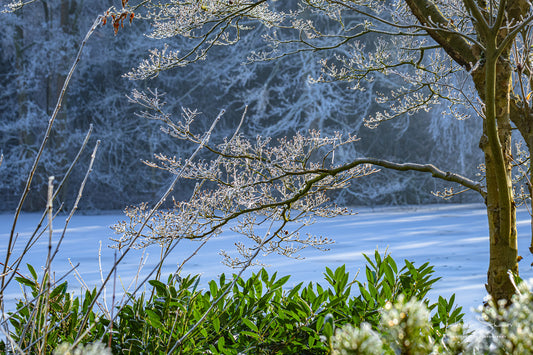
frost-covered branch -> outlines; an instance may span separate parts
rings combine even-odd
[[[97,292],[87,309],[91,310],[97,302],[98,298],[105,288],[111,276],[128,253],[135,245],[142,235],[143,229],[146,227],[150,228],[149,223],[151,219],[157,215],[160,208],[174,189],[177,183],[183,176],[183,172],[178,172],[166,190],[155,205],[150,210],[146,210],[146,204],[144,204],[144,213],[136,223],[137,230],[128,236],[129,238],[128,242],[121,246],[122,253],[116,260]],[[187,161],[192,162],[196,155],[202,150],[209,140],[214,129],[224,113],[223,109],[214,120],[209,129],[203,135],[201,142],[197,146],[193,153],[192,153]],[[89,319],[89,314],[88,312],[81,322],[81,330]],[[81,336],[81,332],[78,332],[77,337]]]
[[[402,163],[397,163],[379,159],[367,158],[360,158],[340,168],[349,168],[363,164],[369,164],[389,169],[401,171],[415,171],[429,173],[434,177],[442,180],[456,183],[479,193],[484,199],[486,196],[486,192],[482,184],[455,173],[444,171],[436,167],[432,164]]]
[[[52,128],[60,110],[71,78],[80,61],[85,45],[98,26],[101,22],[101,18],[99,15],[95,20],[82,41],[75,59],[66,77],[60,92],[54,109],[50,117],[49,122],[40,146],[34,159],[32,167],[27,177],[24,190],[22,194],[16,210],[11,230],[7,248],[3,271],[2,274],[6,274],[7,269],[15,240],[15,228],[25,200],[28,195],[34,176],[45,147],[46,146],[51,134]],[[5,280],[2,276],[2,289],[4,288]]]
[[[451,101],[453,105],[470,104],[457,91],[452,83],[457,72],[475,66],[476,60],[468,56],[473,46],[482,47],[472,35],[473,25],[464,18],[465,7],[460,0],[439,4],[440,13],[435,13],[433,8],[419,15],[424,21],[416,21],[412,2],[398,2],[388,3],[372,0],[357,1],[311,0],[299,1],[297,5],[262,1],[233,1],[209,0],[194,3],[171,1],[156,4],[149,1],[145,6],[147,12],[143,16],[152,22],[154,29],[150,35],[154,38],[163,39],[180,36],[192,40],[192,45],[179,51],[171,49],[166,43],[162,49],[152,49],[148,58],[126,75],[132,79],[143,79],[156,76],[161,71],[203,60],[215,45],[235,44],[242,39],[241,34],[252,29],[254,23],[263,25],[267,29],[263,36],[266,45],[251,50],[248,58],[249,62],[273,60],[309,51],[316,54],[319,50],[328,53],[317,59],[323,64],[322,74],[312,82],[344,81],[350,83],[354,89],[363,90],[378,77],[387,77],[391,86],[378,91],[379,102],[385,108],[365,117],[368,127],[375,127],[382,122],[408,114],[427,111],[443,100]],[[452,39],[468,48],[452,57],[456,63],[452,63],[447,55],[442,55],[449,48],[441,44]],[[460,119],[467,117],[465,113],[450,109],[450,113]],[[310,77],[316,77],[316,73],[309,73]]]
[[[29,0],[25,2],[21,0],[12,0],[11,2],[5,5],[4,4],[4,8],[0,13],[3,13],[14,12],[20,9],[25,6],[37,1],[38,0]]]
[[[177,239],[201,239],[221,232],[221,228],[231,223],[231,229],[247,238],[253,245],[236,244],[237,250],[244,260],[230,258],[228,254],[224,254],[227,263],[233,266],[245,264],[259,247],[264,254],[277,253],[292,257],[303,247],[309,246],[318,247],[330,243],[328,238],[309,236],[301,236],[299,232],[278,227],[289,222],[308,225],[317,217],[331,217],[348,213],[348,210],[330,203],[326,192],[343,188],[353,179],[371,174],[375,170],[364,164],[344,171],[336,171],[328,169],[332,165],[334,151],[344,145],[355,141],[354,136],[343,139],[340,134],[334,137],[321,137],[319,132],[315,131],[306,135],[298,134],[290,139],[280,139],[274,146],[268,138],[257,137],[254,142],[239,136],[209,149],[219,157],[215,160],[193,162],[157,155],[159,162],[150,164],[173,173],[182,172],[184,178],[208,182],[208,187],[197,192],[191,201],[174,201],[174,207],[167,211],[160,211],[149,222],[147,231],[136,245],[140,247],[155,243],[165,245]],[[114,239],[118,248],[130,242],[132,236],[136,235],[139,223],[146,218],[146,204],[125,210],[129,220],[116,224],[113,228],[120,237]],[[266,241],[256,229],[267,221],[272,224],[274,234],[267,233]]]
[[[216,45],[229,45],[234,44],[240,40],[241,32],[253,28],[245,23],[249,20],[256,20],[268,27],[278,25],[284,20],[285,14],[271,10],[267,0],[256,1],[236,0],[231,2],[210,0],[193,2],[170,1],[166,3],[147,2],[144,6],[147,12],[139,16],[152,21],[153,30],[148,36],[152,38],[163,39],[180,36],[196,41],[192,48],[183,54],[176,50],[169,50],[167,45],[161,50],[156,49],[150,50],[150,56],[124,76],[132,79],[144,79],[157,76],[159,72],[205,59],[207,52]]]
[[[322,136],[320,132],[311,130],[305,135],[298,132],[291,138],[282,138],[275,141],[268,137],[257,136],[253,141],[240,134],[217,145],[205,144],[205,148],[216,158],[193,161],[156,153],[157,162],[146,162],[149,166],[167,171],[184,178],[207,183],[201,188],[196,188],[192,198],[187,201],[174,201],[173,209],[159,211],[151,218],[147,218],[147,204],[126,209],[127,220],[116,224],[113,228],[120,237],[114,238],[117,249],[130,244],[134,238],[136,247],[144,247],[151,244],[170,245],[174,240],[207,238],[219,234],[224,226],[245,237],[251,244],[236,243],[236,249],[243,259],[231,257],[229,253],[222,252],[227,264],[233,266],[245,265],[259,248],[264,254],[277,253],[291,257],[297,256],[297,252],[307,246],[319,247],[330,242],[328,238],[302,237],[299,232],[277,227],[290,222],[300,225],[309,225],[317,217],[331,217],[349,212],[329,202],[328,192],[346,188],[353,179],[369,175],[377,171],[372,165],[400,171],[413,171],[426,172],[439,179],[454,182],[485,195],[482,185],[458,174],[443,171],[430,164],[398,163],[383,160],[367,158],[356,159],[346,164],[335,164],[335,152],[356,142],[357,138],[349,135],[345,138],[339,133],[330,137]],[[184,109],[180,119],[175,119],[164,110],[164,102],[157,90],[147,93],[134,91],[129,99],[148,109],[138,114],[144,118],[164,122],[162,130],[176,138],[196,144],[201,137],[191,129],[197,112]],[[271,228],[279,231],[272,235],[268,232],[265,238],[256,230],[267,222],[272,224]],[[149,219],[146,230],[138,240],[139,225]]]

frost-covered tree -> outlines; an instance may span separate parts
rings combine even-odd
[[[88,42],[62,102],[62,106],[31,186],[31,192],[23,207],[28,210],[40,210],[46,202],[46,182],[49,175],[63,176],[79,148],[90,125],[96,127],[92,139],[101,139],[102,147],[89,188],[93,191],[82,203],[82,208],[97,208],[104,209],[119,208],[141,200],[152,199],[167,177],[145,166],[140,160],[169,146],[171,141],[152,129],[151,122],[134,120],[134,110],[128,102],[124,88],[128,81],[120,76],[131,66],[124,59],[139,58],[153,43],[142,38],[143,27],[141,22],[118,38],[105,28],[98,28]],[[109,7],[109,1],[93,1],[89,3],[75,0],[52,0],[35,2],[10,2],[15,11],[0,14],[0,22],[4,33],[0,40],[0,150],[6,158],[0,171],[1,210],[13,210],[20,197],[63,83],[81,42],[93,21]],[[75,169],[58,199],[70,206],[74,201],[78,182],[84,177],[83,169]],[[133,146],[131,137],[137,137]]]
[[[517,130],[529,151],[533,142],[531,111],[531,35],[532,7],[529,1],[428,0],[382,1],[368,0],[346,1],[324,0],[306,0],[290,2],[235,0],[176,1],[144,2],[145,12],[139,14],[152,21],[151,37],[166,40],[175,37],[189,38],[191,45],[174,49],[167,46],[152,51],[150,55],[127,75],[133,79],[151,78],[168,69],[191,64],[206,58],[212,48],[218,45],[231,45],[243,38],[241,34],[258,25],[270,29],[263,37],[267,43],[249,54],[249,61],[282,61],[288,56],[308,52],[316,54],[322,65],[321,73],[311,74],[311,80],[318,82],[348,82],[357,96],[375,81],[390,78],[391,85],[373,87],[379,94],[378,103],[389,105],[386,109],[370,112],[363,118],[366,125],[374,127],[402,116],[430,110],[435,105],[446,105],[446,111],[462,120],[472,113],[483,124],[479,132],[480,146],[484,156],[484,188],[450,173],[440,175],[427,165],[416,166],[417,170],[432,172],[436,176],[476,189],[486,201],[490,236],[490,262],[488,274],[487,290],[496,299],[509,299],[514,291],[507,271],[518,272],[515,207],[512,169],[515,164],[528,168],[528,154],[525,161],[516,161],[511,153],[513,128]],[[354,160],[344,166],[355,166],[360,162],[397,170],[413,170],[415,166],[368,158]],[[365,44],[361,39],[366,36],[372,39]]]

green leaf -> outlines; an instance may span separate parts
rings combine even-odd
[[[372,261],[367,255],[363,253],[362,256],[363,254],[363,256],[372,267],[373,269],[377,269],[375,265]]]
[[[418,274],[417,270],[416,269],[412,263],[406,259],[404,261],[406,266],[411,274],[414,278],[417,278]]]
[[[280,287],[286,283],[289,280],[290,276],[291,275],[288,275],[283,277],[274,283],[271,288],[274,289],[276,289]]]
[[[253,332],[247,331],[242,331],[241,330],[240,335],[243,335],[248,336],[254,339],[258,339],[259,338],[259,334]]]
[[[257,279],[255,279],[253,285],[254,291],[255,289],[255,294],[260,295],[263,293],[263,284],[261,280]]]
[[[145,311],[147,316],[146,321],[153,327],[157,329],[162,329],[163,327],[159,315],[155,312],[149,309],[146,309]]]
[[[246,318],[243,318],[242,320],[244,324],[254,331],[257,332],[258,332],[258,328],[257,327],[253,322]]]
[[[278,271],[274,272],[275,273],[271,276],[270,283],[273,283],[277,277],[277,272]],[[266,268],[265,271],[266,273]]]
[[[267,272],[263,267],[259,272],[260,276],[261,276],[261,280],[267,285],[271,284],[270,283],[269,280],[269,276]],[[275,275],[272,276],[275,277]]]
[[[314,346],[316,339],[316,338],[311,336],[310,338],[309,336],[308,343],[309,348],[312,348]]]
[[[450,323],[454,323],[459,322],[463,319],[464,314],[462,312],[462,307],[457,307],[452,313],[450,316]]]
[[[220,321],[218,317],[214,318],[213,317],[212,323],[214,328],[217,333],[220,331]]]
[[[385,278],[390,285],[394,285],[395,280],[394,273],[395,273],[391,265],[389,264],[385,264],[384,270]]]
[[[326,275],[324,276],[328,276],[332,279],[334,279],[334,274],[330,268],[328,267],[326,267]]]
[[[320,331],[320,330],[323,326],[325,319],[325,318],[326,317],[322,316],[322,315],[317,318],[316,326],[316,330],[317,332]]]
[[[24,277],[15,277],[16,281],[19,282],[19,283],[30,287],[33,288],[36,286],[35,282],[31,280]]]
[[[377,300],[378,298],[378,292],[376,288],[373,284],[369,284],[368,287],[368,291],[369,289],[370,294],[374,300]]]
[[[333,334],[333,327],[331,323],[327,322],[324,324],[324,328],[323,332],[326,337],[326,338],[330,338]]]
[[[34,280],[37,280],[38,278],[37,274],[35,270],[31,264],[27,263],[27,267],[31,274]]]
[[[368,302],[372,300],[372,297],[369,292],[365,289],[364,285],[360,284],[359,283],[359,288],[360,292],[364,299]]]
[[[199,330],[202,336],[206,338],[208,337],[208,334],[206,329],[204,328],[200,328],[200,330]]]
[[[217,345],[218,350],[222,352],[224,352],[226,350],[225,347],[225,341],[224,337],[220,337],[218,340]]]
[[[149,284],[153,286],[156,290],[158,294],[164,295],[167,293],[166,286],[165,284],[158,280],[148,280]]]
[[[211,295],[213,298],[216,297],[218,289],[216,282],[212,280],[212,281],[209,282],[209,290],[210,288]]]
[[[388,263],[392,268],[394,272],[395,273],[399,272],[398,271],[397,265],[394,259],[389,255],[388,254],[387,259]]]
[[[376,275],[375,271],[370,270],[367,265],[366,270],[366,276],[369,283],[374,283],[376,280]]]
[[[298,284],[292,288],[287,296],[287,299],[291,299],[295,297],[295,294],[296,296],[303,285],[303,282]]]
[[[68,284],[66,283],[68,282],[64,282],[53,290],[50,295],[50,298],[54,298],[60,294],[66,292]]]
[[[376,249],[374,254],[375,254],[376,265],[378,265],[379,266],[382,262],[382,260],[378,250]]]
[[[65,298],[65,301],[63,307],[63,311],[64,313],[68,313],[70,311],[71,305],[71,299],[70,295],[67,294]]]

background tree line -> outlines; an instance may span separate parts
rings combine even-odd
[[[58,121],[32,187],[34,192],[23,206],[28,211],[44,207],[47,176],[66,170],[82,141],[89,124],[95,127],[94,140],[101,139],[102,145],[88,187],[92,192],[82,200],[81,209],[120,209],[129,204],[154,199],[169,176],[143,164],[140,159],[149,160],[158,152],[182,154],[186,149],[158,130],[158,123],[141,119],[135,115],[138,106],[128,103],[127,89],[155,87],[166,92],[167,103],[177,111],[182,107],[196,108],[211,117],[224,107],[227,113],[214,134],[224,138],[236,125],[244,106],[249,105],[248,116],[243,132],[251,137],[259,134],[276,138],[318,128],[325,134],[342,131],[357,135],[361,140],[335,156],[338,162],[365,156],[388,159],[392,161],[433,162],[440,167],[468,175],[481,163],[482,154],[477,147],[476,131],[482,122],[472,119],[462,122],[444,114],[445,108],[437,105],[432,110],[386,122],[377,131],[365,127],[362,118],[388,104],[377,104],[375,93],[399,85],[392,80],[379,78],[367,83],[364,91],[345,90],[350,85],[340,82],[326,85],[308,82],[321,71],[316,54],[305,52],[276,61],[246,63],[251,51],[266,46],[260,38],[265,29],[261,25],[244,34],[238,45],[212,49],[208,66],[198,63],[168,72],[163,76],[146,81],[129,81],[121,76],[143,58],[149,49],[163,45],[142,35],[149,29],[149,23],[135,19],[133,25],[115,36],[110,28],[101,27],[88,43],[86,53],[73,78]],[[3,34],[0,39],[0,148],[5,158],[0,170],[1,210],[12,210],[16,204],[56,99],[79,43],[97,14],[113,4],[109,1],[56,0],[44,1],[0,17]],[[338,202],[352,204],[412,204],[442,202],[428,192],[442,190],[447,186],[423,174],[383,171],[357,183],[337,196]],[[75,185],[63,192],[63,203],[73,203]],[[466,193],[454,198],[455,202],[479,201],[474,195]],[[168,41],[175,48],[183,39],[173,38]],[[84,172],[81,168],[72,174],[80,181]],[[374,46],[371,37],[365,45]]]

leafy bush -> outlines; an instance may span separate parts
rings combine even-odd
[[[278,279],[276,273],[270,276],[264,268],[246,280],[238,278],[234,285],[223,273],[217,282],[210,280],[208,291],[198,290],[199,276],[186,277],[177,281],[170,277],[166,284],[159,281],[149,281],[156,291],[154,297],[146,303],[142,297],[120,310],[118,324],[114,327],[113,352],[130,352],[165,353],[170,351],[178,339],[182,338],[194,324],[200,323],[204,315],[212,304],[216,302],[216,307],[208,313],[204,322],[191,333],[179,347],[181,353],[236,353],[240,352],[259,354],[317,354],[329,352],[328,340],[337,327],[347,324],[359,324],[364,321],[375,326],[379,324],[381,308],[389,302],[394,302],[404,296],[423,300],[436,278],[432,278],[433,270],[427,263],[417,268],[408,261],[399,272],[393,259],[389,256],[381,257],[377,251],[373,260],[367,257],[369,264],[366,269],[367,283],[352,280],[343,265],[334,271],[326,267],[325,277],[328,287],[311,283],[305,285],[301,283],[289,289],[282,288],[289,279],[289,275]],[[429,305],[429,309],[438,309],[432,320],[434,326],[430,327],[433,335],[440,338],[450,324],[461,321],[462,316],[461,309],[453,307],[453,300],[447,301],[441,298],[438,303]],[[360,296],[353,296],[352,287],[356,282],[359,287]]]
[[[228,280],[224,274],[208,283],[207,289],[199,289],[199,275],[182,278],[170,275],[166,283],[156,280],[149,281],[152,288],[119,309],[111,329],[110,319],[88,310],[96,291],[87,291],[83,297],[75,297],[68,293],[67,282],[55,287],[46,295],[42,292],[36,271],[28,264],[30,277],[19,276],[16,280],[31,291],[17,305],[17,311],[10,314],[11,331],[10,338],[20,349],[20,353],[87,354],[125,353],[156,354],[176,353],[189,354],[211,353],[222,354],[382,354],[472,354],[476,353],[519,354],[533,353],[533,295],[528,284],[516,278],[516,294],[509,306],[491,301],[482,312],[483,318],[491,328],[490,332],[467,339],[463,328],[461,308],[455,307],[453,295],[448,301],[440,296],[436,303],[431,303],[424,297],[437,279],[433,277],[433,268],[426,263],[418,267],[406,260],[401,270],[389,255],[382,256],[376,251],[372,259],[366,255],[365,282],[352,279],[344,266],[324,272],[326,285],[310,283],[287,287],[289,276],[278,278],[276,273],[271,275],[264,269],[246,279],[235,276]],[[12,346],[3,339],[0,343],[2,352],[8,353]],[[47,349],[38,348],[45,336]],[[89,321],[80,329],[84,317]],[[355,297],[352,291],[360,291]]]
[[[14,329],[9,335],[18,345],[22,351],[27,351],[35,348],[38,341],[42,336],[46,336],[47,352],[52,350],[62,343],[74,343],[83,318],[87,315],[88,319],[84,335],[84,342],[92,341],[103,336],[105,329],[105,325],[110,322],[105,319],[101,318],[94,312],[88,309],[96,294],[96,290],[86,291],[84,297],[74,297],[67,292],[68,286],[66,281],[51,289],[48,295],[42,291],[41,284],[47,282],[46,278],[40,284],[37,274],[32,266],[27,264],[31,277],[16,277],[17,283],[30,289],[30,294],[24,293],[24,299],[17,302],[16,307],[16,312],[9,313],[9,320]],[[1,340],[0,350],[5,351],[10,348]]]
[[[409,260],[400,270],[390,255],[381,256],[376,250],[372,258],[366,256],[365,282],[353,279],[343,265],[334,271],[328,268],[324,274],[327,285],[311,283],[287,287],[289,276],[279,278],[263,269],[246,279],[236,276],[227,280],[225,274],[209,282],[206,289],[199,289],[199,275],[183,277],[169,276],[166,283],[156,280],[149,281],[151,288],[120,308],[112,325],[108,315],[100,315],[88,309],[97,291],[86,291],[82,298],[70,295],[66,282],[52,288],[49,293],[42,292],[38,276],[33,267],[28,265],[30,277],[20,276],[16,280],[29,291],[17,304],[17,311],[8,315],[12,328],[8,338],[20,348],[20,353],[88,354],[121,353],[158,354],[174,353],[191,354],[209,353],[224,354],[250,353],[255,354],[430,354],[461,354],[482,353],[521,354],[533,352],[533,297],[528,284],[516,278],[517,292],[509,306],[491,301],[481,314],[492,330],[467,342],[463,328],[461,308],[454,306],[454,295],[448,301],[440,296],[436,303],[430,303],[425,296],[437,279],[433,277],[433,267],[426,263],[416,268]],[[8,354],[12,345],[1,340],[1,350]],[[89,320],[82,328],[84,317]],[[46,343],[46,349],[38,348]]]
[[[49,325],[47,346],[50,352],[62,343],[75,344],[77,334],[83,334],[82,345],[100,341],[107,345],[111,334],[112,353],[137,353],[164,354],[174,350],[186,354],[198,353],[311,354],[329,353],[330,349],[329,340],[338,328],[349,324],[378,329],[384,307],[399,300],[413,298],[422,302],[431,310],[435,310],[428,332],[436,339],[441,339],[451,324],[462,321],[461,308],[454,308],[453,298],[448,301],[442,298],[432,305],[425,297],[431,286],[438,278],[433,278],[433,268],[426,263],[417,268],[407,260],[400,271],[390,255],[381,256],[376,250],[373,259],[365,255],[368,264],[365,269],[366,283],[353,279],[343,265],[334,271],[328,268],[324,274],[327,286],[317,283],[299,284],[293,287],[286,287],[289,276],[278,278],[276,273],[269,275],[265,268],[245,279],[236,276],[229,280],[224,273],[216,281],[211,279],[206,290],[199,288],[200,276],[175,277],[171,275],[165,284],[158,280],[148,281],[153,288],[119,309],[111,331],[110,320],[86,309],[94,297],[94,292],[87,291],[83,297],[74,297],[67,292],[67,284],[63,283],[50,292]],[[32,297],[24,295],[28,302],[19,301],[17,311],[11,314],[12,338],[24,349],[31,349],[36,339],[44,334],[35,334],[41,327],[45,309],[36,273],[30,265],[31,278],[19,277],[16,281],[30,288]],[[79,329],[82,319],[88,314],[89,320],[83,331]],[[354,291],[359,291],[359,295],[354,296]]]

